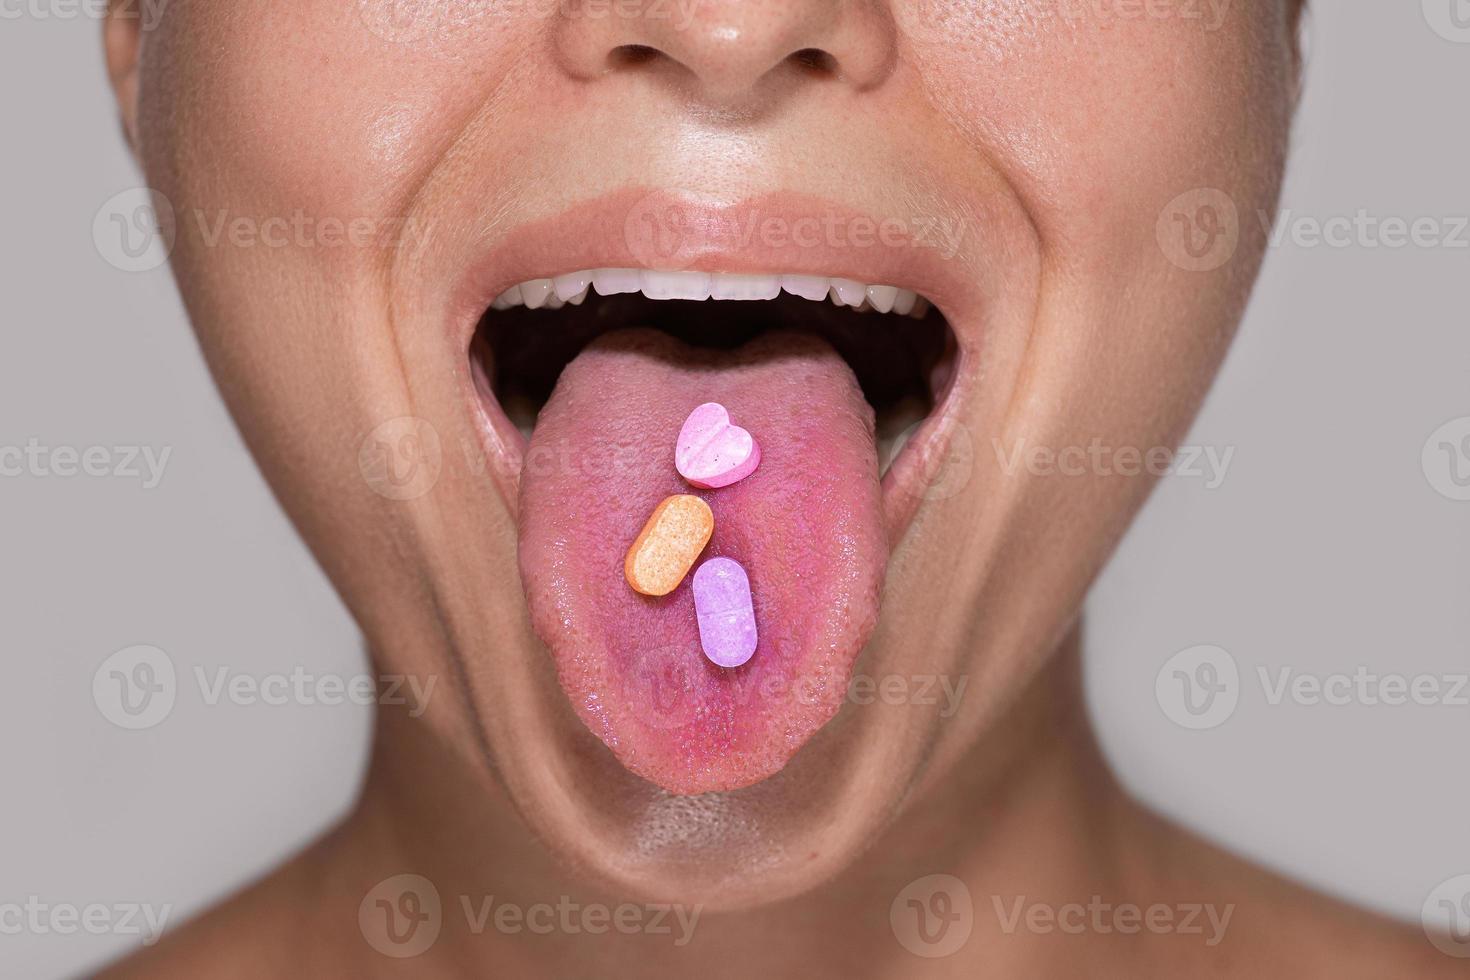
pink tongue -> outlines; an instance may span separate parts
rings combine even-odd
[[[553,653],[562,686],[580,716],[629,770],[675,793],[736,789],[772,775],[841,707],[853,662],[875,624],[886,556],[872,412],[847,365],[825,341],[798,334],[766,334],[733,353],[692,348],[656,330],[620,330],[599,338],[567,366],[536,424],[521,480],[519,562],[534,626]],[[714,666],[702,654],[689,576],[671,595],[653,599],[634,592],[622,575],[625,552],[660,499],[676,493],[696,493],[711,505],[717,527],[700,561],[725,555],[743,564],[750,579],[759,634],[758,648],[748,664],[732,670]],[[676,435],[692,408],[706,401],[718,401],[761,443],[762,461],[755,473],[735,485],[711,491],[694,489],[678,476],[673,459]]]

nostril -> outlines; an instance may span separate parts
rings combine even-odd
[[[608,54],[609,67],[613,69],[631,68],[648,64],[665,56],[664,52],[653,46],[637,43],[630,43],[613,47]],[[838,61],[832,54],[818,48],[808,47],[793,52],[786,59],[800,69],[817,75],[836,75],[838,71]]]
[[[645,64],[658,58],[661,52],[656,48],[642,44],[625,44],[614,48],[609,54],[609,60],[612,68],[631,67]]]
[[[798,66],[814,73],[826,75],[836,75],[838,64],[836,58],[827,52],[816,48],[804,48],[793,53],[788,57]]]
[[[895,53],[893,26],[883,4],[866,0],[748,0],[692,0],[687,19],[674,18],[663,3],[628,3],[629,16],[573,16],[573,10],[593,0],[560,1],[552,41],[559,64],[567,74],[583,82],[609,76],[610,84],[659,85],[685,99],[727,108],[740,104],[752,108],[803,90],[805,85],[841,83],[861,91],[880,84],[890,71]]]

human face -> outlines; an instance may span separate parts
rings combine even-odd
[[[1088,585],[1147,492],[1159,454],[1181,438],[1226,348],[1255,274],[1265,235],[1248,216],[1270,208],[1277,190],[1295,81],[1294,12],[1285,2],[1070,0],[475,0],[298,0],[288,3],[177,0],[143,37],[135,75],[112,47],[124,112],[150,183],[171,203],[178,225],[172,264],[210,366],[265,475],[359,621],[382,671],[440,677],[442,695],[420,721],[450,753],[500,784],[547,844],[601,879],[641,892],[735,906],[796,893],[847,865],[903,805],[993,738],[999,719],[1069,630]],[[622,577],[622,555],[660,498],[692,490],[673,472],[673,440],[690,408],[718,399],[763,446],[761,468],[735,486],[704,492],[717,521],[708,552],[746,565],[761,641],[750,664],[731,670],[703,660],[688,582],[663,600],[636,595]],[[802,299],[684,303],[592,294],[580,307],[489,309],[512,286],[592,269],[648,270],[647,289],[771,291],[773,282],[688,274],[780,276]],[[851,302],[887,307],[896,286],[924,297],[927,317],[836,309],[813,278]]]

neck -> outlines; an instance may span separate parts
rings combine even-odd
[[[558,864],[523,823],[504,794],[418,721],[381,715],[372,764],[357,812],[321,850],[332,892],[345,906],[333,918],[355,925],[344,939],[366,974],[393,964],[363,942],[356,929],[358,903],[378,882],[399,874],[416,873],[433,882],[441,902],[443,927],[433,947],[414,962],[425,976],[481,975],[487,962],[547,972],[618,974],[622,963],[639,976],[698,974],[702,957],[713,972],[737,949],[755,973],[763,967],[778,975],[830,964],[836,936],[844,958],[867,974],[887,962],[899,976],[915,962],[885,922],[901,891],[932,874],[947,874],[964,882],[974,908],[974,930],[965,947],[994,970],[1008,964],[1023,972],[1031,944],[1005,941],[1016,922],[1004,913],[1020,899],[1085,902],[1091,894],[1119,895],[1122,842],[1140,819],[1107,770],[1087,721],[1075,631],[1027,689],[954,766],[931,776],[890,829],[838,879],[776,906],[716,915],[694,908],[658,909],[601,893]],[[938,916],[960,896],[937,899],[925,884],[904,894]],[[905,914],[906,900],[895,909],[895,931]],[[797,920],[800,930],[780,927]]]

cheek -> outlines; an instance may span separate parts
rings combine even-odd
[[[1285,141],[1289,104],[1290,49],[1284,44],[1283,16],[1275,3],[1222,4],[1208,0],[1003,0],[974,9],[959,0],[920,0],[934,5],[955,4],[971,10],[964,25],[919,53],[927,93],[945,115],[1000,166],[1026,200],[1052,262],[1085,263],[1100,258],[1099,244],[1129,251],[1152,243],[1156,218],[1164,204],[1183,191],[1208,185],[1225,189],[1246,209],[1268,206]]]
[[[405,206],[419,174],[441,154],[474,115],[493,103],[496,87],[512,84],[516,48],[510,28],[525,32],[524,24],[454,24],[441,13],[428,37],[411,32],[413,4],[388,0],[325,0],[197,2],[176,4],[145,55],[145,150],[161,170],[172,173],[180,192],[203,206],[236,208],[261,217],[304,211],[315,217],[370,218],[393,214]]]

